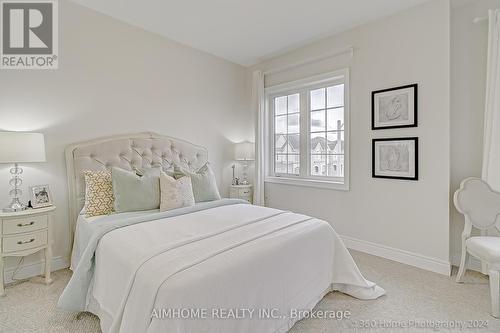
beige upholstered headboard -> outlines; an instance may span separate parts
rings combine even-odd
[[[208,154],[207,149],[179,139],[148,132],[135,134],[115,136],[74,144],[66,148],[66,161],[68,180],[71,228],[73,232],[77,217],[84,205],[85,193],[85,187],[83,175],[83,171],[89,170],[96,171],[117,167],[129,170],[136,168],[148,168],[161,166],[165,170],[171,168],[175,164],[185,168],[198,169],[208,161]]]

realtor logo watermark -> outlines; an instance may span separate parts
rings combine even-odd
[[[0,0],[0,17],[1,21],[0,28],[1,29],[0,36],[1,41],[0,50],[0,69],[58,69],[58,25],[57,2],[48,0],[16,1]]]

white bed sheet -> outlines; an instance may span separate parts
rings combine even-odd
[[[120,213],[116,214],[104,215],[91,217],[87,217],[82,213],[78,217],[75,230],[74,240],[72,252],[70,269],[74,270],[80,260],[81,256],[87,245],[87,241],[93,233],[95,228],[103,224],[108,223],[111,221],[146,215],[159,212],[158,208],[153,210],[141,211]]]
[[[88,296],[88,310],[100,316],[102,332],[286,332],[300,317],[293,318],[289,315],[293,309],[310,310],[330,290],[339,290],[360,298],[373,299],[385,293],[383,289],[364,279],[342,242],[327,222],[305,216],[257,206],[239,204],[209,209],[189,214],[137,224],[115,230],[102,237],[97,248],[94,277]],[[151,318],[154,309],[209,309],[209,318]],[[254,309],[254,316],[237,319],[222,319],[213,316],[213,309]],[[270,319],[258,318],[258,312],[265,309],[278,311],[283,317]],[[81,219],[81,230],[85,228],[85,224],[97,221]]]

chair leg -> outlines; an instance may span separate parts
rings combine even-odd
[[[464,282],[462,280],[465,272],[466,270],[466,266],[468,258],[468,254],[465,248],[465,246],[462,250],[462,253],[460,265],[458,273],[457,272],[456,282],[460,283]]]
[[[500,272],[496,270],[490,270],[489,272],[489,276],[490,292],[492,312],[492,316],[497,318],[500,317]]]

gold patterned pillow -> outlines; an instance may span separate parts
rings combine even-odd
[[[85,182],[86,186],[85,195],[85,215],[89,217],[109,214],[113,212],[114,200],[111,173],[108,171],[84,171]]]

